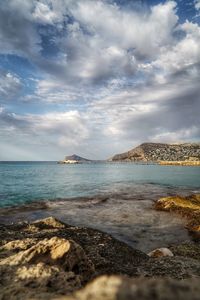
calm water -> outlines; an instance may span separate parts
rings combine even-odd
[[[106,232],[136,248],[147,252],[158,247],[166,247],[171,244],[184,242],[190,240],[190,236],[185,228],[186,220],[174,214],[153,210],[153,202],[163,196],[178,194],[188,195],[192,192],[200,192],[200,167],[188,167],[145,165],[138,165],[123,163],[105,163],[70,165],[60,165],[53,162],[45,163],[21,163],[0,163],[0,223],[6,223],[38,219],[53,216],[71,225],[92,227]],[[16,207],[5,208],[12,205]]]
[[[55,162],[42,162],[38,163],[34,162],[12,162],[7,163],[0,163],[0,206],[2,207],[22,204],[38,200],[79,197],[86,197],[108,193],[119,192],[121,188],[140,187],[141,191],[146,189],[145,184],[153,184],[157,186],[164,187],[168,186],[187,189],[193,191],[200,190],[200,168],[198,167],[159,166],[155,165],[139,165],[123,163],[98,163],[71,165],[60,165]]]

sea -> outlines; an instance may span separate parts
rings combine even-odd
[[[176,195],[188,195],[192,193],[200,193],[200,167],[178,166],[162,166],[150,164],[118,163],[87,163],[71,165],[67,164],[57,164],[57,162],[0,162],[0,223],[9,223],[28,220],[32,221],[39,218],[53,216],[69,224],[76,226],[85,226],[104,231],[136,248],[147,251],[159,246],[166,246],[172,243],[180,243],[191,239],[184,227],[187,221],[174,214],[163,212],[159,212],[154,209],[154,202],[161,197]]]
[[[111,193],[119,191],[125,187],[132,187],[140,185],[142,194],[145,184],[155,185],[166,188],[166,186],[173,188],[182,188],[194,191],[200,189],[200,167],[147,165],[143,165],[128,163],[93,163],[69,165],[69,164],[62,165],[55,162],[0,162],[0,207],[10,206],[14,206],[35,201],[39,201],[52,200],[60,198],[85,197],[107,193]]]

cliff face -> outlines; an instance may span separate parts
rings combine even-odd
[[[139,162],[141,161],[146,162],[150,161],[154,162],[165,161],[189,161],[193,162],[196,161],[200,161],[200,144],[194,144],[190,143],[184,144],[172,144],[152,143],[144,143],[139,146],[127,152],[120,154],[114,155],[109,161],[132,161]]]

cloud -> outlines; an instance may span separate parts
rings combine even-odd
[[[194,0],[196,10],[200,10],[200,0]]]
[[[25,115],[20,114],[10,113],[4,109],[0,109],[0,114],[1,134],[5,133],[21,137],[25,136],[30,138],[33,137],[36,139],[39,144],[47,141],[53,143],[58,144],[65,147],[73,145],[77,145],[85,140],[89,137],[89,132],[87,128],[87,119],[81,115],[78,111],[69,111],[61,113],[51,113],[40,115],[27,114]]]
[[[178,70],[184,69],[185,67],[190,66],[200,61],[200,27],[196,24],[187,21],[178,28],[186,35],[172,47],[163,48],[161,54],[157,60],[152,63],[155,66],[160,68],[165,71],[174,72]]]
[[[15,97],[18,95],[22,88],[22,83],[19,77],[16,75],[12,73],[1,70],[0,71],[0,103],[5,103],[6,101]]]
[[[138,61],[151,59],[160,53],[160,47],[166,45],[173,43],[173,31],[178,21],[176,13],[176,3],[172,1],[152,7],[151,11],[146,11],[142,13],[120,9],[116,4],[112,4],[102,1],[88,1],[78,1],[77,5],[73,5],[69,10],[75,21],[67,26],[67,37],[60,42],[62,51],[66,56],[67,67],[70,72],[70,76],[85,81],[98,81],[107,80],[112,77],[131,76],[135,74],[138,70]]]
[[[143,12],[129,11],[121,8],[115,4],[104,1],[95,1],[88,0],[75,2],[66,0],[38,1],[33,0],[26,3],[21,0],[12,0],[8,2],[4,2],[0,9],[0,28],[1,52],[21,55],[27,57],[40,68],[49,74],[57,76],[70,82],[75,79],[84,81],[98,82],[104,81],[112,77],[129,76],[136,73],[138,65],[138,60],[145,59],[149,59],[156,56],[160,51],[160,47],[166,45],[173,43],[173,31],[178,21],[176,13],[176,2],[170,1],[153,7],[148,11]],[[43,40],[45,37],[53,48],[57,49],[55,56],[51,60],[44,58],[43,53],[48,50]]]
[[[76,0],[35,0],[29,1],[11,0],[2,2],[0,9],[0,53],[26,58],[31,65],[35,65],[35,75],[33,79],[7,70],[0,73],[0,102],[3,106],[0,110],[0,130],[1,142],[6,148],[10,142],[18,154],[22,143],[28,156],[38,158],[36,154],[39,147],[42,159],[50,148],[52,153],[49,158],[59,159],[58,155],[63,155],[74,152],[93,158],[106,158],[116,152],[124,151],[143,141],[157,141],[198,140],[200,135],[199,127],[200,94],[199,90],[200,70],[200,27],[198,23],[187,21],[180,23],[177,2],[169,1],[152,6],[124,6],[110,0]],[[20,64],[14,69],[22,71]],[[195,7],[198,11],[198,0]],[[17,101],[8,101],[10,98]],[[9,107],[5,105],[9,102]]]
[[[111,95],[100,101],[96,101],[91,107],[91,114],[96,115],[96,119],[100,116],[106,125],[104,128],[104,132],[111,141],[115,140],[127,145],[127,141],[129,141],[129,147],[145,141],[167,141],[169,142],[189,140],[198,140],[200,124],[199,117],[200,104],[199,73],[193,72],[192,67],[183,72],[170,77],[167,82],[161,84],[155,82],[148,86],[139,87],[133,90],[131,89],[123,91],[117,94]]]
[[[33,1],[12,0],[10,1],[2,1],[0,9],[0,40],[1,42],[0,53],[7,54],[16,54],[27,57],[33,56],[38,54],[41,49],[40,45],[41,41],[40,37],[37,32],[35,27],[31,21],[31,11],[33,7]]]

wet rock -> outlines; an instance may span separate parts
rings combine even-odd
[[[158,257],[169,256],[173,256],[173,254],[171,250],[167,248],[160,248],[156,249],[148,253],[148,256],[151,257],[157,258]]]
[[[200,240],[200,194],[196,194],[185,197],[181,196],[179,196],[165,197],[158,200],[155,204],[155,208],[159,210],[169,211],[173,211],[185,217],[189,220],[186,226],[186,227],[191,235],[193,236],[195,240]]]
[[[40,229],[44,229],[45,227],[50,228],[48,227],[55,228],[64,228],[67,226],[62,222],[53,217],[49,217],[41,220],[38,220],[32,223],[32,224]]]
[[[188,214],[192,213],[192,211],[200,210],[200,194],[194,194],[186,197],[185,197],[177,195],[178,196],[164,197],[159,199],[155,204],[155,208],[162,210],[171,211],[171,210],[179,212],[177,211],[179,211],[186,214],[188,210]],[[184,210],[185,208],[185,212]]]

